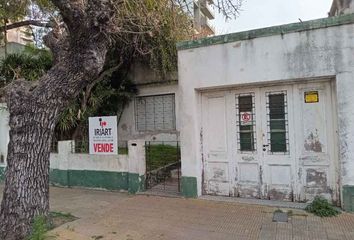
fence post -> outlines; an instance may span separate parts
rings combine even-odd
[[[9,139],[9,133],[10,129],[9,124],[9,113],[8,111],[5,103],[0,103],[0,131],[1,135],[0,142],[0,181],[2,177],[2,171],[3,173],[6,165],[7,151]]]
[[[70,180],[69,176],[70,168],[69,155],[72,154],[72,148],[76,142],[72,141],[59,141],[58,144],[58,154],[51,154],[50,165],[50,179],[51,183],[55,185],[57,184],[61,186],[70,186]]]
[[[146,169],[145,146],[145,140],[131,140],[129,141],[128,142],[128,156],[129,162],[128,185],[128,190],[130,193],[134,193],[145,190],[145,175]]]

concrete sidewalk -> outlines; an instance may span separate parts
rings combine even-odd
[[[48,233],[57,239],[70,240],[108,239],[115,240],[165,240],[219,240],[274,239],[284,240],[291,239],[297,240],[304,239],[314,240],[339,239],[354,239],[354,215],[345,213],[337,217],[321,219],[308,214],[301,210],[292,210],[293,214],[288,223],[276,223],[272,222],[273,213],[276,208],[231,202],[219,202],[203,200],[175,198],[168,198],[138,195],[130,195],[123,193],[76,189],[51,188],[51,206],[53,211],[69,212],[81,219],[66,224]]]

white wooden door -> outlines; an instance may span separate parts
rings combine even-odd
[[[227,127],[228,123],[228,115],[226,110],[227,102],[226,94],[223,92],[203,95],[202,101],[203,115],[202,131],[203,135],[203,150],[204,148],[203,157],[203,193],[206,194],[229,196],[230,183],[229,166],[230,153],[228,137],[228,131]]]
[[[295,152],[293,134],[292,105],[292,86],[285,86],[283,87],[256,88],[238,91],[235,92],[235,110],[236,138],[237,140],[234,157],[235,167],[235,188],[234,195],[241,197],[251,197],[267,199],[292,200],[293,196],[295,167],[294,154]]]
[[[298,194],[295,200],[302,201],[310,200],[317,195],[321,195],[334,202],[339,201],[339,191],[337,185],[339,181],[338,170],[338,156],[336,128],[336,121],[334,113],[335,105],[336,100],[329,81],[313,83],[299,84],[295,89],[295,95],[296,113],[295,128],[297,129],[296,133],[297,148],[298,172],[297,174],[299,183],[297,187]]]
[[[233,142],[232,146],[233,151],[232,162],[232,173],[235,181],[232,183],[234,187],[232,190],[234,196],[249,198],[261,198],[263,186],[262,179],[262,143],[258,140],[262,139],[261,132],[262,127],[260,105],[260,92],[259,88],[255,88],[251,89],[244,89],[232,92],[233,104],[233,108],[232,113],[234,117],[232,124],[235,128],[231,128],[230,132],[233,136],[232,140]]]
[[[294,135],[295,131],[293,117],[294,117],[293,110],[293,86],[289,85],[284,85],[286,86],[263,88],[260,91],[261,102],[260,106],[261,110],[262,132],[262,139],[259,140],[262,142],[262,179],[263,185],[262,192],[263,198],[274,200],[284,200],[293,201],[296,183],[295,172],[296,174],[295,151],[295,142]]]

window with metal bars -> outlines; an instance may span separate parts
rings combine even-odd
[[[137,97],[135,100],[135,115],[136,129],[139,131],[145,131],[168,130],[175,130],[176,126],[175,107],[175,94],[167,94],[165,95],[160,95]]]
[[[288,153],[289,149],[288,123],[287,100],[287,95],[285,90],[281,92],[272,92],[266,93],[267,97],[267,115],[268,121],[267,119],[268,131],[268,142],[270,146],[269,152],[274,153]]]
[[[256,127],[255,116],[255,96],[253,92],[248,94],[244,94],[236,95],[236,111],[237,115],[236,117],[237,121],[238,141],[238,150],[242,152],[252,152],[256,151],[256,135],[255,131]]]

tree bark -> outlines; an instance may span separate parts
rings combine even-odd
[[[53,111],[48,112],[38,111],[35,104],[18,101],[23,103],[23,107],[27,107],[27,111],[21,111],[21,114],[14,113],[14,109],[11,110],[10,117],[10,142],[8,148],[8,155],[7,168],[5,178],[5,186],[1,208],[1,220],[0,239],[24,239],[28,233],[31,225],[31,221],[35,216],[40,215],[47,216],[49,208],[49,157],[50,149],[47,143],[51,141],[51,125],[53,125],[53,119],[47,118],[54,115]]]
[[[32,91],[28,91],[27,87],[21,88],[19,82],[15,83],[17,88],[12,90],[6,98],[10,116],[10,141],[8,147],[7,169],[5,175],[5,187],[1,206],[0,219],[1,224],[0,233],[0,239],[17,240],[24,239],[30,230],[31,222],[35,216],[40,215],[47,216],[49,208],[49,168],[50,146],[56,124],[60,114],[86,85],[90,83],[92,77],[98,76],[104,64],[104,60],[107,49],[107,44],[102,44],[98,47],[85,48],[86,52],[81,52],[80,56],[85,55],[85,58],[74,56],[66,59],[66,62],[57,65],[42,79],[40,84]],[[27,81],[20,84],[27,86]]]
[[[10,115],[9,123],[10,127],[10,140],[8,148],[7,166],[5,176],[5,186],[0,213],[0,240],[25,240],[31,230],[31,225],[34,218],[39,215],[48,216],[49,206],[49,168],[50,146],[54,131],[60,115],[86,86],[90,85],[99,75],[103,68],[110,41],[109,35],[113,17],[111,0],[89,0],[85,1],[63,0],[52,0],[60,10],[67,27],[67,34],[63,34],[64,38],[60,38],[57,33],[50,35],[47,41],[53,40],[52,44],[46,44],[50,46],[55,46],[53,53],[56,60],[54,67],[36,83],[19,80],[15,80],[6,87],[5,97]],[[59,43],[60,48],[54,43]]]

